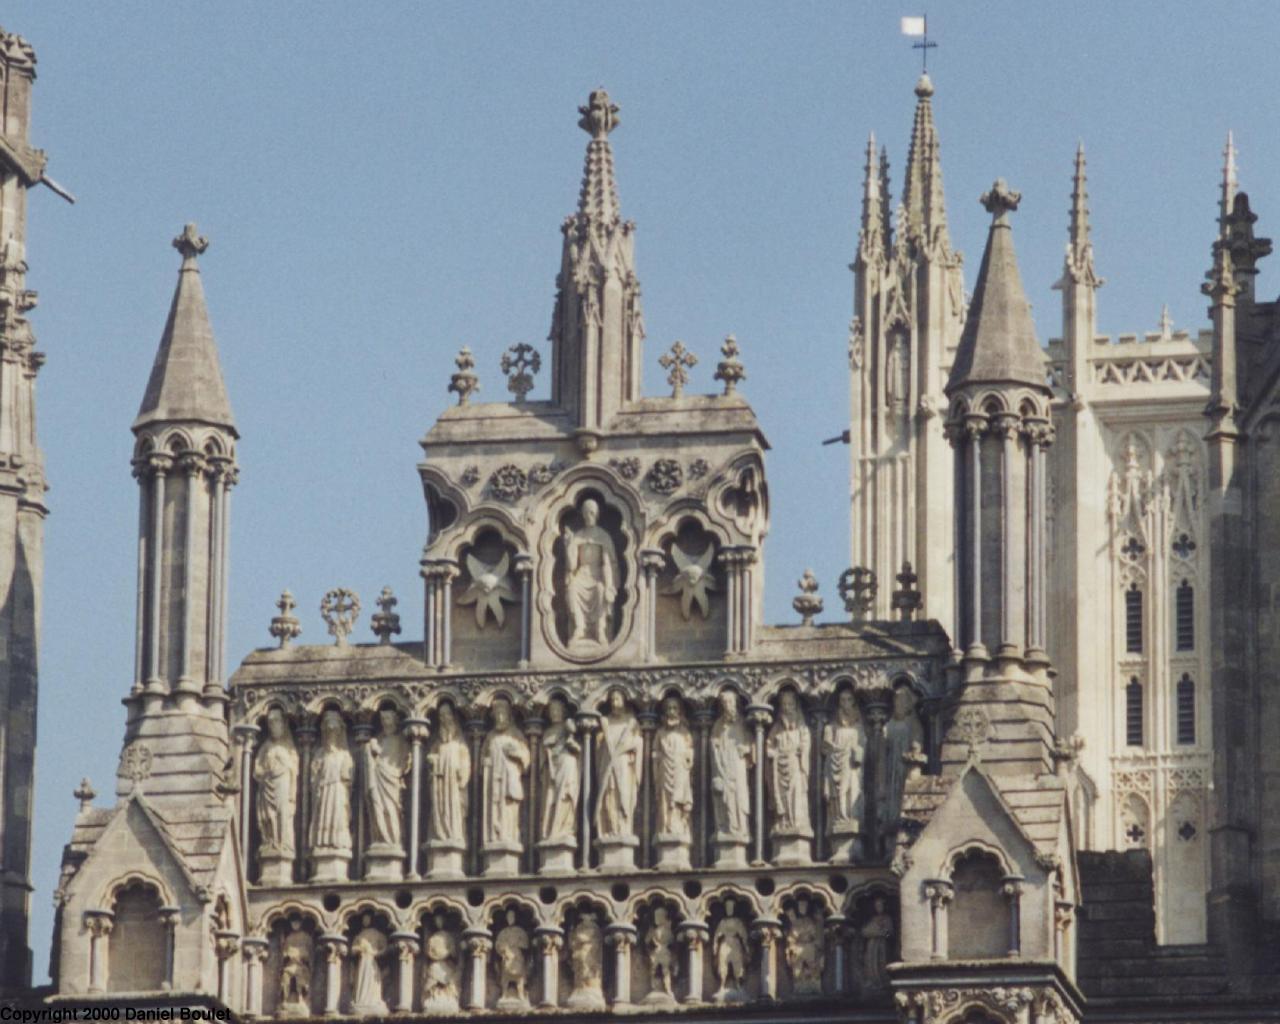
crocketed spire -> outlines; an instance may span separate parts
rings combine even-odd
[[[938,137],[934,122],[931,104],[934,87],[927,73],[921,75],[915,88],[917,103],[914,117],[911,143],[907,162],[903,202],[907,222],[898,226],[910,241],[929,245],[948,242]]]
[[[620,219],[620,208],[614,176],[613,158],[608,136],[619,123],[618,106],[612,103],[605,89],[597,89],[590,94],[588,104],[578,108],[581,115],[578,125],[592,137],[587,149],[578,210],[579,217],[596,226],[612,226]]]
[[[1021,281],[1013,244],[1009,214],[1016,210],[1021,197],[1000,178],[981,199],[993,219],[968,314],[946,390],[950,392],[969,383],[1017,383],[1045,387],[1044,354],[1036,339],[1029,306]]]
[[[208,247],[207,239],[198,235],[195,224],[188,224],[172,244],[183,257],[177,285],[157,355],[134,427],[135,431],[149,424],[180,421],[200,422],[227,428],[234,433],[236,429],[220,368],[217,349],[206,305],[197,259]]]

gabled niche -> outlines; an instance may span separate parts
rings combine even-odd
[[[656,621],[656,651],[660,659],[669,661],[719,659],[724,655],[728,637],[727,579],[718,559],[721,549],[720,541],[693,515],[679,519],[674,530],[659,543],[666,559],[659,575]]]

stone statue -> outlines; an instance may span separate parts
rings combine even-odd
[[[505,916],[506,924],[497,935],[494,946],[498,978],[497,1009],[529,1009],[527,984],[529,969],[529,952],[531,941],[526,931],[516,923],[516,911],[508,909]]]
[[[514,723],[510,701],[504,697],[496,697],[492,705],[493,729],[486,738],[482,749],[483,841],[521,844],[520,811],[524,798],[524,776],[530,766],[531,756],[528,742]]]
[[[399,719],[395,711],[388,708],[379,712],[382,735],[370,739],[366,745],[366,806],[370,843],[394,848],[399,853],[403,848],[402,819],[405,778],[410,766],[410,749],[401,732]]]
[[[766,754],[769,764],[770,791],[775,815],[774,832],[794,834],[810,832],[809,796],[810,733],[800,708],[798,697],[793,690],[784,690],[780,697],[778,717],[770,729],[766,744]]]
[[[439,706],[437,736],[433,747],[427,758],[430,783],[430,823],[432,840],[466,842],[468,799],[467,788],[471,771],[471,758],[453,706],[447,702]]]
[[[863,805],[861,771],[865,747],[865,736],[854,692],[846,689],[839,692],[834,720],[824,726],[822,744],[823,766],[823,792],[827,813],[827,833],[834,838],[833,859],[851,859],[854,838],[860,830]]]
[[[656,735],[652,753],[656,807],[657,832],[660,837],[679,838],[687,840],[691,838],[690,818],[693,805],[692,785],[694,761],[694,750],[692,734],[686,723],[682,703],[677,697],[669,696],[662,702],[663,722]]]
[[[645,998],[646,1003],[658,1002],[671,1003],[675,1001],[673,981],[678,971],[677,961],[673,951],[674,933],[667,908],[661,906],[654,909],[652,923],[645,935],[644,943],[648,961],[650,994]]]
[[[602,976],[603,966],[603,936],[594,913],[584,913],[570,932],[568,941],[569,953],[569,962],[573,985],[566,1004],[573,1009],[603,1009],[605,1005]]]
[[[350,796],[353,772],[353,760],[348,748],[345,722],[337,710],[331,708],[323,712],[320,729],[320,747],[311,764],[312,810],[309,838],[310,851],[315,867],[315,880],[342,880],[352,851]]]
[[[891,842],[896,833],[897,823],[901,816],[902,798],[910,762],[923,760],[924,730],[916,712],[916,696],[909,686],[900,685],[894,689],[892,718],[884,725],[884,759],[880,789],[881,823],[884,833],[884,841]]]
[[[889,946],[894,933],[893,919],[888,912],[885,897],[875,896],[873,904],[873,914],[862,927],[860,933],[863,945],[862,968],[862,985],[864,990],[875,991],[887,989],[889,982],[887,967],[889,960]]]
[[[597,834],[601,837],[632,837],[634,833],[634,816],[642,775],[643,739],[636,717],[629,711],[623,691],[615,689],[609,693],[608,706],[597,741],[598,785],[599,796],[596,813]]]
[[[713,939],[714,964],[718,987],[713,997],[716,1002],[738,1002],[746,999],[745,978],[749,955],[748,945],[749,937],[746,924],[734,914],[735,900],[730,898],[725,900],[725,915],[716,928]]]
[[[435,930],[427,937],[424,947],[425,963],[422,984],[424,1012],[435,1014],[449,1014],[459,1012],[460,1006],[459,998],[461,977],[458,940],[455,935],[445,929],[445,923],[442,914],[435,917]]]
[[[542,748],[545,766],[543,782],[543,806],[541,836],[544,841],[576,843],[577,813],[581,782],[579,758],[581,746],[576,736],[576,725],[568,717],[568,706],[560,696],[553,696],[549,702],[547,711],[549,724],[543,736]]]
[[[605,646],[610,640],[613,627],[612,614],[620,577],[617,553],[613,539],[599,524],[599,504],[589,497],[581,506],[583,525],[575,531],[566,525],[562,533],[566,564],[565,596],[571,627],[569,646],[573,649]]]
[[[711,784],[716,831],[720,835],[746,843],[750,834],[750,771],[754,764],[755,753],[751,738],[742,719],[737,696],[727,689],[719,695],[720,715],[712,729],[710,738],[711,756]]]
[[[353,974],[351,1010],[355,1013],[384,1015],[389,1012],[383,996],[382,977],[379,960],[387,949],[387,938],[371,924],[371,915],[365,914],[363,920],[364,928],[353,940],[351,946],[351,956],[355,963]]]
[[[793,989],[796,994],[822,994],[822,977],[825,962],[823,944],[823,923],[816,914],[810,912],[808,899],[801,898],[789,913],[789,927],[785,936],[784,954],[792,979]]]
[[[261,841],[259,849],[260,858],[275,857],[292,859],[295,853],[294,823],[299,767],[299,757],[283,711],[278,707],[271,707],[267,714],[267,738],[257,751],[252,775],[256,784],[256,818]]]
[[[311,1016],[310,993],[312,970],[313,940],[309,933],[301,929],[301,922],[295,919],[290,922],[290,931],[283,941],[281,953],[280,997],[278,1012],[280,1016],[294,1017]]]

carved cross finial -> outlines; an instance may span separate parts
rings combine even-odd
[[[478,374],[474,373],[475,360],[470,348],[464,345],[460,350],[455,359],[457,371],[452,374],[447,390],[458,394],[458,406],[467,405],[471,395],[480,389]]]
[[[724,396],[732,395],[735,391],[737,384],[746,378],[745,370],[739,358],[740,352],[738,344],[734,335],[730,334],[725,339],[721,347],[722,359],[718,364],[713,379],[724,382]]]
[[[917,587],[918,577],[914,572],[910,562],[904,562],[901,571],[896,577],[899,587],[891,596],[892,607],[899,612],[900,621],[911,622],[924,601]]]
[[[658,361],[663,368],[668,370],[667,380],[672,388],[672,398],[680,398],[689,378],[688,369],[697,364],[697,359],[695,355],[686,349],[683,343],[677,339],[671,347],[668,353],[660,357]]]
[[[193,261],[207,250],[209,243],[207,238],[198,234],[197,228],[194,223],[189,223],[184,226],[183,232],[172,240],[173,247],[179,251],[183,258],[184,265]]]
[[[578,107],[581,116],[579,126],[597,140],[603,140],[616,128],[619,122],[618,113],[620,108],[612,102],[606,90],[599,88],[590,93],[587,105]]]
[[[379,638],[380,643],[384,645],[390,645],[392,636],[401,634],[400,617],[393,609],[399,603],[389,586],[385,585],[376,601],[379,611],[372,616],[371,623],[372,630]]]
[[[276,605],[280,613],[272,618],[269,629],[270,635],[278,639],[280,649],[288,648],[292,641],[298,637],[302,631],[299,620],[291,613],[296,606],[294,598],[290,591],[286,589],[282,593]]]
[[[811,569],[806,568],[796,584],[801,592],[792,602],[794,610],[802,616],[802,625],[809,626],[813,624],[814,617],[823,611],[823,600],[818,594],[819,582]]]
[[[527,395],[533,388],[535,375],[539,372],[541,363],[540,355],[531,345],[522,342],[511,346],[503,355],[501,361],[501,372],[508,377],[507,389],[514,394],[517,403],[524,402]]]
[[[321,601],[320,610],[329,632],[335,639],[335,645],[342,647],[347,646],[349,637],[360,611],[360,601],[355,592],[344,588],[336,588],[326,593]]]
[[[72,795],[79,801],[81,811],[86,810],[97,795],[88,777],[83,777],[78,787],[74,790]]]
[[[995,225],[1004,225],[1008,223],[1007,215],[1011,212],[1016,211],[1021,199],[1021,194],[1010,189],[1004,179],[1000,178],[996,180],[991,189],[983,194],[980,201],[986,210],[993,215]]]
[[[854,567],[844,571],[838,581],[837,589],[853,622],[858,623],[869,619],[874,605],[874,601],[878,588],[878,582],[873,570],[863,567]]]
[[[152,765],[152,753],[149,747],[135,741],[124,750],[121,760],[121,774],[133,781],[133,788],[135,792],[141,792],[141,783],[150,776]]]

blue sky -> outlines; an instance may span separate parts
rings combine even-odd
[[[49,173],[79,198],[73,208],[46,191],[31,196],[28,281],[42,299],[33,319],[48,362],[40,377],[39,424],[52,485],[47,537],[33,909],[37,979],[47,971],[53,885],[76,805],[70,790],[86,774],[109,801],[132,670],[136,509],[129,434],[164,321],[179,261],[168,242],[189,219],[213,242],[201,265],[240,434],[241,483],[234,496],[228,662],[265,643],[274,599],[287,585],[298,597],[306,642],[324,639],[316,606],[325,589],[345,584],[371,602],[384,583],[400,594],[407,639],[422,635],[417,561],[426,530],[415,444],[444,406],[453,353],[465,342],[476,352],[485,400],[504,395],[497,359],[515,341],[545,345],[559,260],[559,222],[575,205],[584,144],[575,109],[600,84],[623,109],[613,140],[624,215],[634,219],[648,333],[647,392],[662,393],[657,356],[678,337],[701,358],[689,389],[711,391],[716,349],[726,332],[737,334],[749,376],[744,386],[774,447],[768,466],[774,517],[765,557],[769,619],[789,621],[796,577],[811,564],[834,610],[833,580],[847,563],[847,449],[818,445],[846,425],[846,342],[861,166],[868,130],[889,146],[894,191],[899,191],[920,63],[897,23],[916,8],[857,3],[355,3],[85,4],[9,0],[2,23],[38,50],[34,142],[50,153]],[[1086,141],[1104,332],[1155,330],[1163,302],[1180,328],[1206,324],[1199,282],[1208,264],[1225,132],[1233,127],[1261,234],[1275,233],[1280,169],[1280,70],[1273,57],[1280,12],[1271,4],[943,4],[929,14],[939,47],[930,57],[951,227],[971,287],[988,220],[976,198],[1001,174],[1025,197],[1014,222],[1023,275],[1042,341],[1059,332],[1058,293],[1074,145]],[[1276,277],[1264,264],[1260,294],[1272,294]]]

